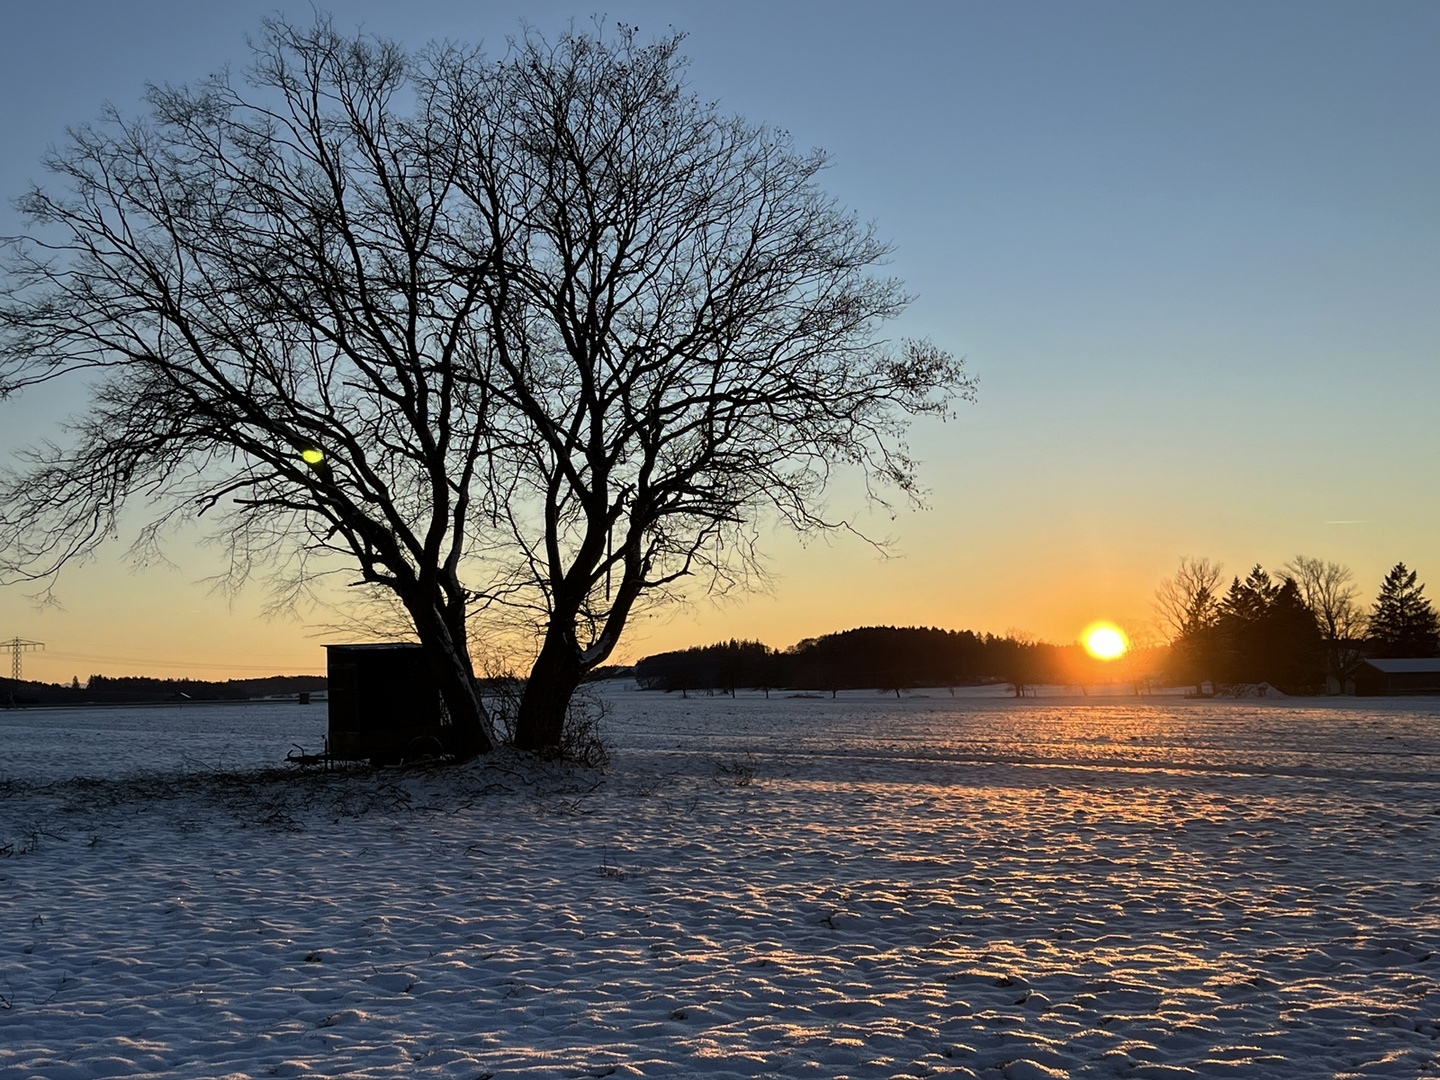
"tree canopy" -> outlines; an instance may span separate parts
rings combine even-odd
[[[30,234],[11,240],[0,314],[0,395],[58,376],[89,372],[94,397],[66,444],[40,446],[0,488],[0,575],[46,580],[114,534],[125,505],[154,506],[141,546],[185,516],[214,519],[236,583],[264,570],[282,601],[297,601],[318,574],[340,570],[396,599],[428,654],[464,752],[484,751],[495,740],[470,660],[471,620],[533,636],[537,655],[521,704],[516,740],[527,749],[554,749],[576,683],[610,656],[637,605],[747,584],[760,572],[756,546],[775,520],[802,531],[843,528],[820,501],[836,467],[854,466],[877,498],[918,496],[917,469],[902,440],[908,420],[974,394],[960,361],[926,341],[890,342],[881,330],[907,303],[901,283],[877,273],[887,247],[817,186],[825,155],[796,149],[786,134],[722,114],[687,90],[678,33],[645,44],[632,32],[520,36],[499,59],[451,44],[411,54],[390,42],[341,35],[325,20],[309,30],[267,21],[245,80],[221,74],[192,87],[151,87],[142,119],[108,111],[49,157],[59,187],[23,196]]]

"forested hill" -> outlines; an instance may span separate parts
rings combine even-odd
[[[781,652],[756,641],[733,641],[645,657],[636,664],[636,679],[643,688],[668,690],[757,688],[850,689],[898,689],[923,686],[954,686],[993,681],[1027,684],[1042,682],[1073,683],[1109,680],[1120,673],[1116,668],[1105,669],[1074,646],[1056,646],[967,631],[880,626],[858,628],[803,641]]]
[[[111,677],[93,675],[83,684],[58,684],[0,679],[0,707],[10,704],[27,705],[133,704],[155,702],[211,701],[240,701],[276,695],[286,695],[325,690],[326,677],[311,675],[281,676],[213,682],[193,679],[165,679],[142,677]]]

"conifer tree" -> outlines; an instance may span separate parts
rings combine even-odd
[[[1440,654],[1440,620],[1428,599],[1423,596],[1424,584],[1417,584],[1417,572],[1410,570],[1401,561],[1393,567],[1384,580],[1371,613],[1369,623],[1372,656],[1381,657],[1430,657]]]
[[[1258,563],[1243,581],[1236,577],[1220,604],[1216,632],[1219,642],[1219,670],[1222,680],[1231,684],[1269,682],[1288,693],[1312,692],[1324,685],[1325,674],[1323,642],[1315,615],[1305,602],[1295,581],[1289,577],[1277,582]]]

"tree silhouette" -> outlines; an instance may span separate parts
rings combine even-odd
[[[1325,677],[1323,641],[1313,612],[1307,607],[1294,580],[1288,577],[1277,583],[1257,564],[1242,581],[1236,577],[1219,606],[1219,617],[1214,631],[1219,644],[1219,674],[1226,684],[1269,682],[1288,692],[1312,692],[1322,686]]]
[[[1170,633],[1172,640],[1198,629],[1213,625],[1218,615],[1219,596],[1218,589],[1222,565],[1207,558],[1181,557],[1176,574],[1162,581],[1155,593],[1154,606],[1162,624]]]
[[[1220,616],[1219,588],[1221,565],[1206,558],[1182,556],[1176,574],[1162,581],[1155,594],[1154,607],[1164,630],[1170,633],[1173,673],[1180,679],[1198,684],[1216,676],[1219,651],[1216,629]]]
[[[1287,574],[1294,579],[1306,606],[1313,612],[1325,644],[1327,673],[1338,693],[1359,662],[1366,620],[1365,613],[1358,603],[1358,591],[1353,584],[1352,570],[1340,564],[1298,555],[1283,567]]]
[[[1395,565],[1385,577],[1370,615],[1368,627],[1372,654],[1378,657],[1429,657],[1440,655],[1440,619],[1423,593],[1424,584],[1417,584],[1417,572],[1410,570],[1401,562]]]
[[[756,546],[773,521],[804,531],[844,528],[819,502],[834,469],[853,466],[874,490],[915,498],[917,469],[901,440],[909,416],[941,413],[974,390],[957,360],[924,341],[888,346],[877,331],[906,304],[900,282],[873,274],[887,248],[816,187],[825,155],[796,150],[786,135],[722,115],[685,89],[679,34],[643,46],[624,28],[613,38],[570,32],[552,44],[528,32],[497,62],[454,46],[407,57],[396,45],[270,21],[257,48],[249,92],[220,75],[194,88],[152,88],[145,122],[109,113],[49,160],[69,194],[32,191],[23,201],[34,235],[13,244],[0,326],[0,392],[79,370],[96,376],[96,398],[71,447],[41,449],[0,494],[0,551],[10,577],[47,578],[113,533],[120,508],[140,497],[162,507],[145,539],[182,516],[219,512],[236,582],[263,566],[278,568],[281,599],[296,599],[316,573],[343,566],[399,599],[437,673],[449,712],[475,751],[493,742],[468,653],[468,616],[480,610],[489,626],[532,635],[538,649],[515,723],[519,746],[554,751],[573,691],[585,674],[605,663],[637,605],[746,585],[761,573]]]
[[[1295,581],[1287,577],[1283,581],[1266,611],[1260,656],[1267,674],[1266,679],[1287,692],[1318,692],[1323,689],[1326,672],[1324,642],[1314,612],[1307,606]]]

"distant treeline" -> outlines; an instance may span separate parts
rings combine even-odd
[[[874,689],[897,692],[917,687],[953,687],[1000,682],[1010,684],[1019,695],[1028,686],[1044,683],[1084,686],[1118,680],[1130,681],[1154,659],[1148,653],[1106,663],[1092,658],[1079,645],[1059,646],[1014,637],[930,628],[876,627],[860,628],[805,640],[781,652],[756,641],[737,640],[649,656],[635,664],[635,677],[643,690],[732,692],[740,688],[817,690]]]
[[[1364,606],[1350,570],[1341,565],[1298,555],[1274,577],[1258,565],[1225,586],[1220,565],[1207,559],[1182,558],[1178,572],[1157,589],[1155,607],[1168,645],[1133,650],[1117,661],[1098,661],[1077,645],[1057,646],[1024,638],[929,628],[865,627],[805,640],[781,652],[756,641],[736,640],[645,657],[634,666],[641,688],[674,691],[733,692],[741,688],[811,690],[878,689],[884,691],[1004,682],[1021,694],[1027,686],[1046,684],[1084,687],[1109,682],[1127,682],[1140,692],[1153,685],[1208,686],[1216,690],[1265,682],[1289,694],[1349,693],[1357,669],[1366,658],[1423,658],[1440,656],[1440,621],[1415,573],[1400,562],[1385,577],[1372,604]]]
[[[77,678],[69,684],[57,684],[0,678],[0,705],[131,704],[179,701],[236,701],[325,690],[327,680],[322,676],[277,676],[216,682],[191,679],[163,679],[143,677],[111,677],[93,675],[82,685]]]

